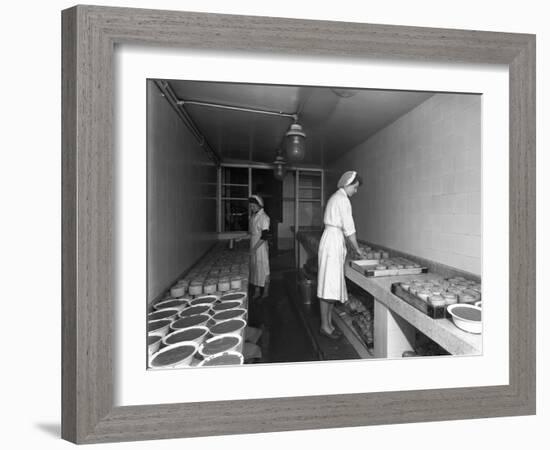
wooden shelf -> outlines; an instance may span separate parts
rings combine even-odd
[[[303,202],[305,203],[310,202],[312,203],[321,202],[321,199],[306,199],[303,198],[299,199],[299,202]],[[284,196],[283,201],[290,201],[294,202],[296,198],[292,197],[285,197]]]
[[[300,177],[309,178],[320,178],[321,176],[321,172],[304,171],[300,171]]]
[[[392,283],[409,280],[413,278],[428,281],[439,280],[443,279],[440,275],[433,273],[414,275],[407,275],[388,277],[366,277],[358,272],[346,263],[345,268],[345,277],[373,296],[376,300],[377,304],[399,316],[411,326],[415,328],[453,355],[480,355],[482,350],[482,335],[468,333],[458,328],[449,319],[433,319],[390,292]],[[375,314],[375,331],[378,324],[383,325],[376,320],[382,320]],[[375,354],[377,345],[375,340]],[[387,336],[392,338],[396,336]]]
[[[343,334],[354,349],[362,359],[368,359],[373,358],[373,353],[366,345],[353,326],[351,318],[341,309],[335,309],[335,313],[333,315],[333,320],[336,326],[341,330]]]

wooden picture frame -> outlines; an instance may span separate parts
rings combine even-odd
[[[76,6],[62,12],[62,178],[62,438],[78,443],[86,443],[265,432],[535,414],[535,39],[534,35],[381,25],[87,6]],[[260,51],[267,54],[322,55],[360,58],[373,57],[427,61],[505,64],[509,69],[510,264],[509,305],[509,384],[497,386],[228,401],[114,407],[112,358],[114,281],[113,244],[113,51],[116,43],[146,44],[197,49]]]

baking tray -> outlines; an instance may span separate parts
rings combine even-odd
[[[376,270],[376,267],[380,261],[376,260],[358,260],[356,261],[351,261],[351,267],[355,270],[368,277],[394,276],[403,275],[412,275],[425,273],[429,270],[425,267],[412,268],[392,269]]]
[[[372,259],[370,260],[357,260],[351,261],[351,267],[360,272],[364,272],[365,270],[366,269],[372,266],[375,266],[379,264],[379,260],[377,259]]]
[[[435,307],[431,305],[427,302],[412,294],[405,290],[401,287],[400,283],[393,283],[391,286],[391,292],[402,300],[409,304],[430,317],[434,319],[443,319],[447,318],[446,310],[446,306]]]

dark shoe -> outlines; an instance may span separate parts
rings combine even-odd
[[[321,328],[319,332],[321,335],[329,338],[333,340],[337,340],[340,339],[341,335],[340,336],[333,332],[332,333],[328,333],[323,329]]]
[[[334,328],[333,332],[331,333],[337,335],[339,337],[340,337],[344,334],[339,330],[340,329]]]

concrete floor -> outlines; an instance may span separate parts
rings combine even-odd
[[[321,359],[354,359],[358,357],[356,353],[345,339],[335,341],[319,336],[317,332],[319,317],[311,311],[312,320],[308,320],[308,327],[313,325],[314,329],[307,330],[296,304],[297,299],[292,299],[290,295],[296,295],[296,286],[285,286],[295,273],[294,266],[294,251],[272,253],[270,258],[271,280],[269,298],[262,300],[251,301],[249,305],[249,325],[262,328],[262,337],[259,343],[262,349],[261,363],[294,362],[317,361]],[[320,358],[320,352],[325,358]]]

